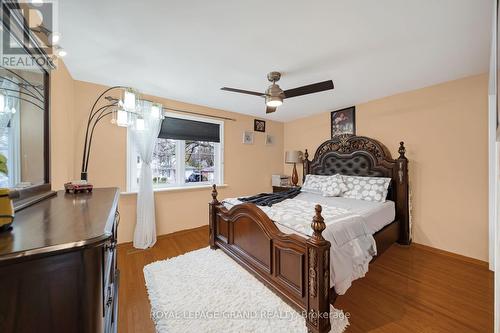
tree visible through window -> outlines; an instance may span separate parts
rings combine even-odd
[[[176,141],[168,139],[158,139],[153,154],[152,173],[153,171],[153,184],[158,185],[176,184]]]
[[[185,174],[187,183],[196,182],[214,182],[214,168],[215,154],[214,143],[195,141],[185,141]]]

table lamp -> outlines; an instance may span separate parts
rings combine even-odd
[[[297,151],[293,150],[295,151],[286,151],[285,158],[285,163],[289,164],[293,164],[292,180],[292,184],[293,186],[297,186],[298,180],[298,176],[296,167],[296,163],[298,163],[302,162],[302,153],[301,151]]]

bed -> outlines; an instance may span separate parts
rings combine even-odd
[[[376,250],[373,259],[379,256],[394,243],[409,245],[411,241],[410,230],[408,192],[408,161],[405,155],[404,142],[400,143],[398,159],[393,160],[387,148],[375,139],[359,136],[344,135],[322,143],[316,151],[311,162],[306,149],[304,156],[303,175],[334,175],[382,177],[392,178],[385,204],[357,207],[356,201],[344,201],[340,198],[317,198],[305,193],[280,205],[275,209],[268,209],[249,203],[243,203],[233,200],[218,202],[215,184],[212,191],[212,200],[209,205],[209,241],[211,249],[220,249],[253,274],[284,300],[305,314],[308,330],[317,333],[330,332],[329,311],[338,294],[343,294],[351,282],[329,277],[340,271],[340,258],[342,250],[338,237],[332,237],[330,220],[339,213],[346,221],[365,214],[363,226],[370,229]],[[288,205],[303,209],[310,207],[310,229],[304,228],[304,221],[299,227],[279,222]],[[331,207],[345,207],[341,205],[352,208],[337,212],[332,211]],[[302,211],[295,214],[303,220],[307,214]],[[350,223],[353,231],[362,224]],[[345,252],[342,258],[347,259]]]

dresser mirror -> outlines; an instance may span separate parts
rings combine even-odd
[[[36,48],[36,38],[29,29],[18,23],[23,21],[12,17],[8,22],[3,21],[2,61],[0,65],[0,188],[10,188],[15,198],[14,203],[15,209],[19,210],[52,194],[50,185],[49,160],[49,67],[45,65],[49,63],[47,55]]]

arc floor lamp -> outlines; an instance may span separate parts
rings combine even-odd
[[[81,170],[81,180],[88,180],[88,168],[91,151],[93,137],[96,126],[101,120],[110,115],[112,115],[111,123],[121,127],[127,127],[133,124],[139,129],[144,128],[144,112],[151,112],[158,117],[163,117],[163,109],[161,104],[152,102],[151,107],[147,108],[141,106],[141,100],[137,91],[132,88],[124,86],[114,86],[107,89],[100,94],[93,104],[88,117],[87,121],[83,151]],[[104,96],[114,90],[121,90],[123,95],[119,98],[115,98],[110,96]],[[104,99],[107,102],[101,105]]]

